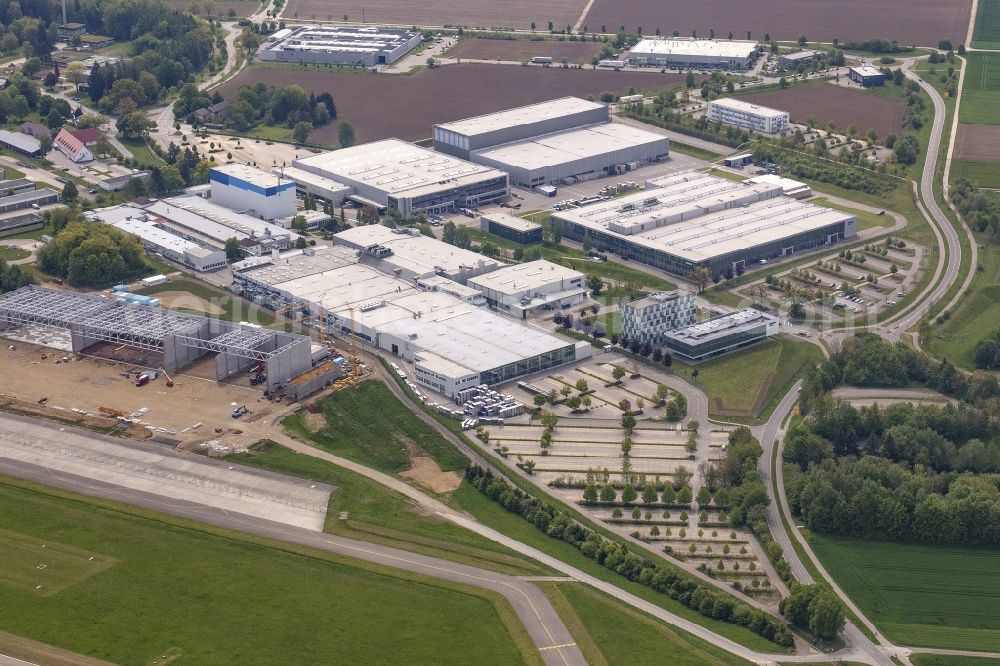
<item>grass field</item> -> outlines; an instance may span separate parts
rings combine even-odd
[[[137,289],[136,293],[147,295],[154,295],[161,292],[170,291],[186,291],[216,305],[225,312],[219,317],[234,322],[241,322],[245,321],[267,327],[274,326],[276,319],[272,311],[248,303],[230,294],[190,278],[174,278],[163,284]],[[199,311],[195,314],[204,314]]]
[[[30,255],[29,251],[18,248],[9,248],[3,245],[0,249],[0,260],[5,261],[14,261],[22,259]],[[0,244],[4,241],[0,240]]]
[[[819,361],[821,351],[815,345],[779,335],[765,343],[696,365],[699,372],[697,377],[689,376],[693,367],[675,361],[674,370],[706,392],[708,396],[710,416],[722,418],[765,418],[772,408],[775,400],[804,369]]]
[[[544,583],[543,588],[582,651],[589,664],[596,666],[615,664],[656,664],[668,663],[674,666],[717,666],[740,665],[750,663],[680,630],[671,627],[643,613],[625,605],[593,589],[577,583]],[[628,631],[621,631],[627,625]]]
[[[6,530],[37,540],[52,540],[81,551],[101,553],[119,560],[115,565],[48,598],[0,582],[4,611],[0,616],[0,629],[115,663],[148,664],[168,653],[184,662],[202,664],[259,663],[383,663],[389,654],[398,663],[513,663],[536,659],[537,653],[506,601],[473,589],[304,548],[270,541],[7,479],[0,486],[0,509]],[[461,650],[443,650],[442,645],[461,645]]]
[[[675,151],[681,154],[711,162],[718,160],[723,156],[715,152],[681,142],[675,141],[670,141],[670,150]]]
[[[311,440],[323,449],[381,471],[391,473],[406,471],[412,462],[404,444],[407,437],[434,459],[443,471],[464,470],[469,461],[429,426],[419,419],[405,406],[394,397],[385,384],[375,381],[367,381],[355,387],[338,391],[319,401],[328,426],[314,434],[306,428],[303,414],[290,415],[285,421],[285,425],[300,435]]]
[[[933,325],[931,339],[925,343],[930,351],[940,358],[946,358],[954,364],[970,370],[974,368],[974,351],[976,344],[1000,327],[1000,286],[996,285],[993,279],[1000,264],[1000,252],[995,248],[985,248],[981,252],[980,261],[985,267],[984,273],[979,273],[968,294],[943,325]]]
[[[122,140],[123,145],[133,154],[133,158],[136,159],[141,166],[146,167],[159,166],[164,164],[164,161],[151,150],[145,141],[127,140]]]
[[[0,559],[4,564],[0,574],[0,585],[6,585],[44,597],[55,595],[89,578],[114,565],[116,559],[47,539],[39,539],[0,528]]]
[[[257,445],[251,453],[229,455],[226,459],[237,463],[337,486],[329,501],[325,532],[399,548],[513,575],[536,575],[550,573],[549,569],[498,544],[443,519],[427,515],[406,498],[365,477],[317,458],[300,454],[272,442]],[[341,512],[347,512],[348,519],[340,519]]]
[[[857,220],[857,228],[859,232],[870,228],[883,227],[887,228],[892,226],[894,221],[892,217],[888,215],[880,215],[867,211],[831,202],[823,198],[815,198],[810,202],[822,206],[849,213],[855,216]]]
[[[995,650],[1000,643],[1000,551],[991,551],[832,538],[811,535],[811,544],[826,568],[871,620],[896,644],[971,650]]]
[[[912,654],[909,658],[910,662],[915,666],[997,666],[999,660],[983,657],[970,657],[951,655],[923,654]]]
[[[1000,124],[1000,115],[996,112],[1000,103],[1000,53],[983,53],[971,52],[967,54],[968,64],[959,114],[959,122],[974,124]]]
[[[1000,49],[1000,0],[979,0],[971,45],[975,48],[984,49]]]
[[[952,179],[965,178],[975,185],[984,188],[1000,188],[1000,161],[982,161],[955,159],[952,163],[951,175]]]

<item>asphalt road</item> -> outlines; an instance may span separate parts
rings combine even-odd
[[[543,592],[535,585],[522,579],[379,545],[375,545],[243,515],[183,500],[167,498],[143,491],[124,488],[7,459],[0,459],[0,473],[37,482],[93,497],[111,500],[246,533],[318,549],[378,564],[492,591],[501,594],[510,602],[547,664],[556,665],[587,664],[568,630]]]

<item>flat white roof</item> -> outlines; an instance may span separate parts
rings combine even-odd
[[[715,106],[728,108],[737,111],[764,117],[777,117],[788,116],[787,112],[755,104],[734,98],[721,98],[710,102],[710,106]]]
[[[497,112],[437,125],[437,128],[468,136],[474,136],[512,127],[537,123],[551,118],[584,112],[596,109],[607,108],[604,104],[575,97],[565,97],[556,99]]]
[[[294,167],[283,167],[280,172],[283,173],[284,177],[300,184],[312,186],[336,192],[341,191],[348,192],[351,188],[349,186],[332,179]]]
[[[639,41],[635,46],[630,49],[630,54],[643,54],[657,56],[677,55],[694,57],[698,56],[733,59],[747,59],[758,47],[757,42],[736,40],[709,40],[685,38],[646,38]]]
[[[142,210],[125,205],[98,209],[86,213],[87,219],[95,219],[112,226],[126,233],[134,234],[145,241],[178,253],[201,248],[197,244],[157,227],[152,222],[140,220],[139,216],[144,214]]]
[[[378,224],[357,226],[335,234],[333,240],[335,244],[348,244],[358,247],[365,247],[378,244],[392,249],[393,255],[380,260],[386,264],[400,267],[418,275],[430,275],[441,269],[447,273],[460,273],[465,266],[469,268],[482,265],[497,267],[505,265],[503,263],[467,249],[460,248],[420,234],[396,233],[390,228]]]
[[[792,60],[792,61],[812,58],[820,54],[820,52],[816,50],[803,50],[790,53],[781,54],[780,58],[787,60]]]
[[[792,191],[799,190],[810,187],[805,183],[773,174],[764,174],[750,178],[745,182],[759,184],[768,184],[780,186],[786,193]]]
[[[661,144],[663,152],[667,151],[668,139],[661,135],[640,128],[618,123],[606,123],[582,128],[563,131],[474,151],[475,155],[507,165],[531,170],[554,166],[634,147]]]
[[[511,296],[526,292],[530,292],[552,284],[578,279],[583,280],[584,274],[578,271],[544,260],[538,260],[530,262],[508,266],[492,272],[469,279],[468,284],[491,290]]]
[[[439,153],[396,139],[387,139],[296,160],[292,166],[348,184],[356,183],[379,190],[390,196],[416,196],[471,184],[494,178],[506,178],[505,172]]]
[[[850,70],[853,71],[862,76],[868,77],[869,76],[881,76],[885,74],[882,71],[874,67],[867,65],[862,66],[856,66],[850,67]]]
[[[703,343],[716,338],[738,331],[768,323],[778,323],[777,318],[773,316],[751,308],[746,308],[718,317],[683,328],[665,333],[668,337],[691,344]]]
[[[604,233],[617,235],[636,245],[665,252],[692,262],[699,262],[821,228],[853,218],[848,214],[780,196],[781,189],[775,185],[738,183],[702,173],[686,173],[652,181],[662,187],[572,210],[554,213],[555,217]],[[612,226],[628,229],[634,233],[623,233],[613,230]],[[667,217],[676,221],[664,222]]]
[[[234,177],[263,188],[276,186],[282,182],[276,173],[269,173],[258,168],[243,164],[233,163],[212,167],[212,170]],[[286,178],[286,182],[290,179]]]
[[[279,237],[290,237],[290,231],[277,225],[269,223],[252,216],[229,209],[196,196],[164,198],[161,203],[172,209],[175,216],[178,208],[191,214],[208,220],[229,229],[229,235],[221,240],[233,236],[233,231],[237,231],[248,237],[252,235],[258,238]],[[176,219],[169,213],[163,213],[158,210],[156,212],[171,220]],[[183,223],[180,219],[175,221]]]
[[[502,212],[486,212],[480,216],[488,221],[494,222],[508,228],[524,232],[531,231],[542,228],[540,224]]]

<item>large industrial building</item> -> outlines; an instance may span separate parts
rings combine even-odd
[[[162,220],[131,204],[96,209],[85,213],[86,219],[111,225],[123,232],[136,235],[147,252],[159,255],[199,272],[207,272],[224,268],[227,264],[227,254],[221,249],[204,247],[164,229],[160,225]]]
[[[489,304],[499,310],[520,318],[526,318],[528,314],[540,311],[569,307],[585,302],[589,296],[585,275],[578,271],[544,260],[539,260],[505,267],[468,280],[468,285],[481,293]]]
[[[295,182],[250,166],[235,163],[210,168],[209,173],[212,201],[233,210],[246,212],[265,220],[272,220],[294,215],[296,211],[296,186]]]
[[[696,306],[693,294],[672,291],[656,293],[631,302],[623,302],[620,307],[622,322],[622,337],[630,341],[637,341],[641,344],[647,343],[658,345],[663,343],[664,336],[668,331],[691,325],[696,322]]]
[[[326,26],[311,25],[278,30],[259,49],[258,60],[265,61],[338,65],[362,67],[390,64],[402,57],[421,43],[422,37],[419,32],[370,26]]]
[[[295,183],[297,194],[302,196],[311,195],[316,198],[330,203],[335,206],[341,206],[345,199],[353,193],[352,188],[334,180],[314,173],[293,167],[285,167],[280,170],[282,177],[290,180]]]
[[[707,267],[714,275],[740,272],[762,260],[786,256],[798,251],[856,237],[856,217],[839,211],[823,208],[782,196],[782,185],[740,183],[697,172],[687,172],[648,182],[646,191],[568,211],[554,212],[552,218],[563,222],[563,235],[578,242],[588,238],[594,247],[679,275],[688,275],[695,266]]]
[[[707,120],[745,128],[758,132],[773,134],[778,133],[788,128],[789,122],[789,113],[732,98],[722,98],[709,102],[707,116]]]
[[[506,264],[470,250],[450,245],[407,228],[391,229],[382,225],[360,225],[335,234],[333,240],[334,244],[351,250],[365,252],[367,260],[374,266],[403,279],[414,280],[437,275],[464,285],[468,279],[494,271]]]
[[[308,337],[148,306],[137,305],[99,296],[28,286],[0,296],[0,336],[18,339],[18,329],[27,326],[41,326],[68,332],[71,351],[88,353],[101,344],[142,349],[147,355],[147,367],[160,367],[170,373],[210,353],[215,354],[216,378],[221,380],[240,373],[260,362],[265,363],[268,391],[275,391],[312,368],[312,344]]]
[[[642,39],[630,49],[627,60],[630,65],[669,68],[717,68],[729,70],[745,70],[751,67],[759,52],[759,45],[752,41],[659,37]]]
[[[612,123],[607,105],[572,97],[568,97],[439,125],[434,128],[435,149],[507,172],[513,184],[525,188],[584,180],[624,172],[646,163],[666,158],[669,153],[669,139],[653,132],[628,125]]]
[[[290,306],[308,312],[331,332],[354,335],[360,341],[399,356],[414,364],[415,381],[451,398],[466,388],[486,384],[497,384],[587,357],[591,352],[589,344],[567,340],[526,325],[459,298],[440,288],[431,290],[398,276],[391,266],[379,264],[371,254],[343,246],[307,250],[296,256],[284,256],[275,262],[259,260],[234,268],[232,291],[274,309]],[[449,258],[443,255],[435,263],[445,263]],[[443,281],[443,277],[433,276],[431,280]],[[450,253],[447,245],[439,250]]]
[[[453,211],[458,208],[478,206],[508,197],[510,192],[508,175],[501,171],[462,160],[395,139],[394,138],[294,160],[293,167],[351,187],[354,191],[348,198],[362,205],[372,205],[381,209],[396,209],[405,217],[419,212],[433,214]]]
[[[178,236],[210,248],[223,249],[228,238],[236,238],[245,254],[258,255],[276,249],[281,250],[291,248],[297,235],[279,226],[211,202],[196,196],[178,196],[155,201],[143,207],[146,212],[160,218],[156,225]]]
[[[752,308],[747,308],[683,328],[667,332],[664,336],[667,349],[689,360],[698,361],[709,359],[760,342],[779,332],[779,320],[775,317]]]
[[[490,211],[482,214],[480,218],[480,228],[483,232],[493,234],[504,239],[523,244],[529,244],[543,241],[543,229],[541,225],[522,218],[499,212]]]

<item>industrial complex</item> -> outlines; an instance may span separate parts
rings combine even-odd
[[[294,160],[292,167],[353,188],[348,198],[362,205],[372,205],[380,209],[395,209],[405,216],[415,213],[442,213],[469,206],[476,206],[505,198],[510,192],[508,175],[496,169],[479,165],[395,139],[389,139]]]
[[[562,222],[564,235],[579,242],[587,238],[594,246],[678,275],[688,275],[696,265],[706,267],[715,275],[742,272],[751,264],[857,236],[856,219],[852,215],[784,197],[782,185],[734,182],[708,174],[689,172],[647,182],[646,191],[580,208],[553,213],[553,218]]]
[[[499,310],[520,318],[526,318],[528,314],[542,310],[571,307],[587,300],[589,296],[585,275],[578,271],[544,260],[537,260],[507,267],[469,279],[468,285],[482,293],[488,303]]]
[[[754,41],[656,37],[643,39],[630,49],[627,61],[631,65],[670,68],[716,68],[728,70],[745,70],[752,66],[759,53],[760,45]]]
[[[420,32],[369,26],[328,26],[311,25],[277,30],[260,48],[258,58],[262,61],[267,61],[367,67],[393,63],[420,44],[422,38]]]
[[[745,128],[758,132],[773,134],[778,133],[788,128],[789,122],[789,112],[777,110],[732,98],[722,98],[709,102],[707,116],[707,120]]]
[[[572,182],[621,173],[647,163],[662,160],[669,155],[669,140],[659,134],[627,125],[612,123],[608,106],[573,97],[568,97],[440,125],[434,128],[435,150],[508,172],[512,184],[526,188]]]
[[[296,184],[289,179],[250,166],[238,164],[229,164],[210,168],[209,173],[212,200],[220,205],[234,210],[246,212],[266,220],[272,220],[294,215],[296,211]]]

